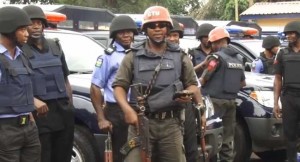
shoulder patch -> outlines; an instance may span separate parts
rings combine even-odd
[[[97,59],[95,66],[96,67],[100,68],[101,67],[103,63],[103,59],[102,56],[99,56]]]

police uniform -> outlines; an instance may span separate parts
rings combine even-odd
[[[202,76],[202,78],[206,78],[207,82],[202,86],[202,93],[211,97],[215,110],[215,115],[222,117],[223,129],[224,127],[223,135],[223,139],[222,148],[219,154],[220,160],[223,162],[233,162],[233,147],[232,143],[234,135],[236,112],[235,98],[237,97],[237,94],[241,87],[241,82],[245,80],[244,69],[242,62],[237,56],[237,51],[230,48],[221,48],[221,50],[216,53],[213,53],[212,57],[209,59],[208,66]]]
[[[271,59],[267,58],[266,58],[265,54],[262,52],[258,58],[254,61],[253,60],[252,67],[252,71],[256,73],[270,74],[274,74],[274,69],[273,64],[275,57],[269,58]]]
[[[285,48],[279,52],[275,60],[274,64],[275,70],[275,74],[281,75],[283,79],[282,82],[281,95],[280,97],[282,105],[282,111],[283,129],[285,137],[287,141],[287,154],[289,162],[296,162],[297,160],[296,155],[297,157],[297,150],[298,128],[300,109],[300,75],[299,71],[300,59],[300,52],[295,52],[290,48]]]
[[[104,110],[105,117],[112,123],[113,127],[112,134],[111,139],[112,137],[113,157],[115,162],[120,162],[124,161],[124,156],[120,152],[120,148],[125,144],[127,140],[128,130],[128,126],[125,122],[124,117],[124,113],[116,102],[115,97],[114,99],[112,84],[114,80],[115,76],[124,57],[126,55],[125,50],[121,45],[116,42],[114,42],[110,48],[106,49],[106,54],[99,56],[96,62],[95,68],[93,72],[92,79],[92,84],[96,85],[104,89],[104,99],[106,103],[106,107]]]
[[[152,149],[152,158],[158,161],[158,159],[170,162],[176,162],[185,161],[183,145],[183,139],[178,115],[182,107],[173,102],[172,97],[172,92],[168,91],[174,87],[178,90],[180,90],[191,85],[197,85],[196,77],[190,60],[188,56],[181,53],[179,46],[174,44],[168,44],[161,64],[161,68],[156,80],[155,84],[150,93],[147,99],[146,106],[146,115],[149,119],[150,144]],[[140,83],[143,85],[144,91],[152,77],[154,70],[161,60],[161,56],[155,54],[150,51],[147,41],[137,44],[132,47],[132,52],[128,53],[125,57],[116,76],[113,87],[120,86],[127,90],[128,90],[131,84]],[[141,161],[140,156],[140,152],[138,148],[134,148],[128,155],[125,160],[128,162],[137,162]],[[128,139],[132,139],[136,134],[134,126],[129,126]],[[136,95],[132,89],[130,102],[135,109],[135,101]]]
[[[32,43],[30,41],[22,47],[29,62],[34,72],[31,78],[33,84],[34,96],[47,104],[49,111],[46,116],[37,116],[37,112],[33,112],[39,131],[41,144],[42,146],[42,162],[68,162],[71,160],[71,156],[73,144],[74,132],[74,110],[72,105],[69,101],[65,83],[65,79],[69,75],[69,71],[65,59],[64,55],[60,46],[58,40],[53,40],[42,38],[42,43],[43,49],[41,50]]]
[[[0,140],[0,162],[13,162],[17,161],[24,162],[40,162],[40,143],[38,137],[38,131],[35,123],[29,120],[29,116],[30,112],[34,111],[32,85],[30,79],[30,74],[32,73],[21,50],[16,46],[15,58],[12,58],[6,48],[0,44],[0,117],[0,133],[1,131]]]

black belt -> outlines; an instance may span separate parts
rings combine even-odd
[[[21,116],[14,117],[4,118],[0,118],[0,123],[3,124],[10,124],[18,126],[24,126],[28,124],[30,119],[29,115],[19,115]]]
[[[157,119],[162,120],[166,119],[179,117],[179,111],[169,111],[165,112],[151,113],[146,114],[146,116],[150,119]]]

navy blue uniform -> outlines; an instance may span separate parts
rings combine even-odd
[[[29,116],[30,112],[34,110],[33,99],[33,91],[29,75],[29,69],[24,65],[24,61],[21,57],[25,58],[20,50],[17,46],[15,53],[15,57],[13,59],[8,51],[4,46],[0,44],[0,114],[0,162],[13,162],[17,161],[24,162],[40,162],[40,144],[38,136],[38,132],[37,127],[35,123],[29,120]],[[21,90],[17,92],[16,90]]]

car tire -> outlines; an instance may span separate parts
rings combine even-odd
[[[251,139],[249,135],[249,133],[246,126],[242,121],[243,120],[237,120],[235,131],[234,142],[234,151],[235,155],[234,162],[247,162],[251,159],[250,158],[252,152],[252,148]]]
[[[88,129],[82,126],[77,126],[79,125],[75,126],[74,134],[73,149],[71,162],[97,162],[99,161],[96,153],[95,140],[93,139],[93,135],[90,133]]]
[[[286,160],[286,151],[284,150],[273,150],[273,151],[257,152],[254,153],[264,161],[269,162],[282,162]]]

